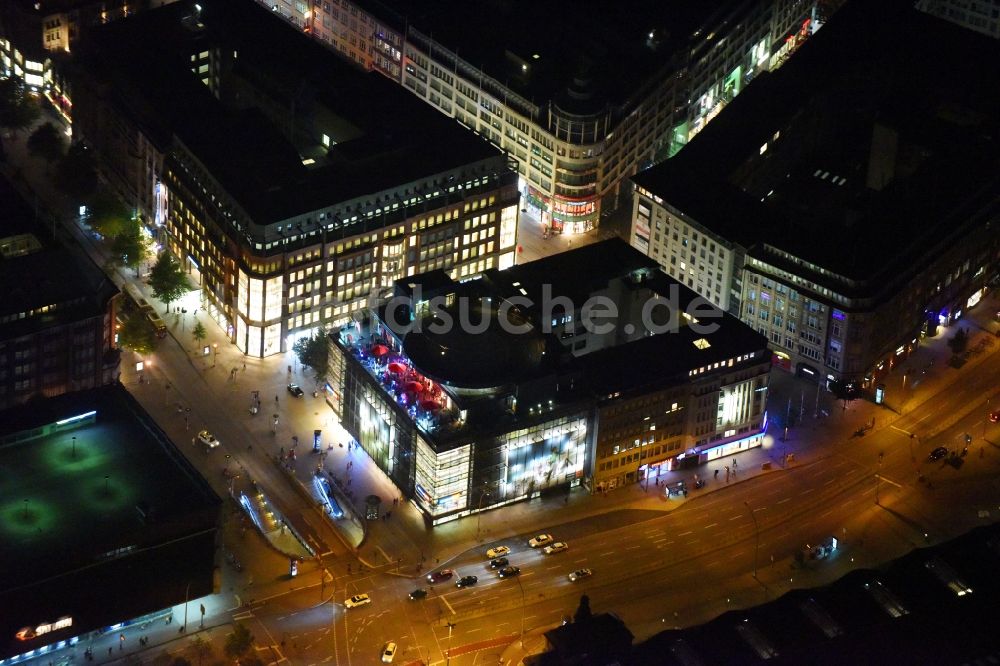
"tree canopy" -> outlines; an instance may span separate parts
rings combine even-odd
[[[129,349],[138,354],[143,355],[151,353],[155,347],[155,333],[152,326],[140,312],[134,312],[124,322],[118,332],[118,345],[123,348]]]
[[[293,350],[301,363],[311,369],[317,382],[324,382],[328,373],[329,357],[329,348],[326,333],[321,328],[311,336],[300,338],[293,346]]]
[[[117,197],[106,190],[99,190],[87,199],[88,213],[87,221],[90,227],[106,238],[114,238],[129,229],[132,221],[130,211]]]
[[[254,636],[244,624],[240,623],[236,623],[233,628],[233,632],[226,637],[224,648],[226,655],[234,659],[238,659],[246,654],[252,647],[254,640]]]
[[[30,93],[22,78],[16,77],[12,77],[5,79],[0,79],[0,126],[17,132],[26,129],[32,125],[40,114],[40,108],[37,101]]]
[[[27,145],[29,152],[51,164],[62,157],[64,148],[64,141],[58,129],[49,121],[36,128],[28,138]]]
[[[148,255],[148,250],[137,220],[129,220],[126,228],[114,238],[111,244],[111,250],[115,263],[137,270]]]
[[[155,297],[167,304],[168,308],[170,303],[178,299],[189,290],[190,286],[180,264],[169,251],[161,252],[151,270],[149,277],[149,283]]]
[[[207,331],[201,321],[197,321],[195,326],[192,332],[192,336],[198,344],[205,339],[207,335]]]

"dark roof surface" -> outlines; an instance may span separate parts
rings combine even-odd
[[[31,402],[2,413],[0,437],[31,430],[95,410],[98,422],[0,446],[0,483],[7,498],[17,498],[18,507],[8,506],[0,520],[0,539],[6,546],[0,550],[0,593],[51,576],[57,576],[100,559],[101,554],[125,545],[147,545],[158,536],[180,534],[192,527],[188,515],[218,506],[218,497],[120,385]],[[137,515],[136,505],[144,502],[152,509],[156,533],[147,529]],[[74,457],[72,437],[76,437]]]
[[[360,6],[399,29],[407,23],[494,79],[542,107],[553,98],[567,111],[574,112],[574,103],[563,94],[578,73],[585,71],[598,95],[590,105],[604,101],[617,106],[636,91],[639,85],[668,63],[676,53],[690,47],[691,35],[704,24],[715,26],[712,19],[740,4],[742,0],[711,2],[700,0],[625,0],[617,3],[604,0],[576,0],[572,3],[526,0],[486,0],[472,4],[458,0],[359,0]],[[647,39],[653,31],[655,49]],[[528,63],[528,71],[522,70],[522,63]]]
[[[709,303],[659,270],[655,263],[617,237],[502,271],[488,271],[482,279],[452,284],[455,304],[447,309],[454,323],[439,333],[429,320],[423,320],[421,329],[405,333],[404,348],[414,365],[434,380],[459,388],[490,388],[555,373],[577,374],[584,378],[578,387],[599,398],[617,391],[640,390],[666,382],[687,381],[689,370],[767,349],[765,337]],[[570,355],[552,333],[544,331],[546,310],[563,297],[571,297],[578,309],[586,294],[599,293],[616,278],[623,278],[623,288],[639,291],[639,299],[659,298],[677,308],[677,325],[666,331],[579,356]],[[471,309],[464,317],[475,326],[484,321],[482,311],[491,310],[486,331],[469,331],[460,325],[459,309],[464,302]],[[496,311],[505,300],[515,305],[506,321],[525,327],[519,332],[500,326]],[[683,311],[695,314],[708,329],[695,328],[679,317]],[[652,308],[652,315],[665,325],[666,308]],[[629,314],[622,311],[612,322],[618,327],[629,328],[621,320]],[[533,304],[522,309],[515,299],[527,299]],[[702,339],[709,344],[703,349],[693,343]],[[396,283],[405,285],[414,279],[404,278]],[[699,308],[696,314],[690,307],[697,302]],[[521,319],[516,310],[521,309],[526,319]],[[637,270],[642,276],[633,280]]]
[[[42,248],[23,255],[0,258],[0,284],[4,285],[3,298],[0,298],[0,317],[29,311],[47,306],[56,306],[46,313],[18,319],[0,324],[0,339],[8,339],[82,318],[99,315],[105,312],[108,300],[118,293],[118,289],[96,265],[78,248],[70,249],[53,243],[47,229],[39,227],[29,205],[5,178],[0,177],[0,238],[25,234],[34,234]]]
[[[856,570],[826,587],[795,590],[767,604],[745,610],[727,612],[709,623],[685,629],[662,632],[635,647],[630,664],[683,665],[677,654],[685,650],[705,664],[808,664],[837,666],[841,664],[935,664],[992,663],[1000,651],[1000,636],[984,618],[992,616],[1000,598],[1000,580],[995,573],[1000,563],[1000,525],[984,526],[949,542],[930,548],[918,549],[886,565],[883,570]],[[936,558],[955,571],[973,593],[959,596],[945,586],[925,565]],[[753,625],[777,654],[766,661],[759,658],[735,628],[746,622]],[[882,585],[908,610],[904,616],[893,618],[876,602],[865,586]],[[839,634],[830,638],[802,608],[807,604],[818,610]]]
[[[852,279],[865,280],[915,264],[930,247],[969,219],[969,212],[995,196],[1000,185],[1000,91],[989,82],[1000,79],[1000,43],[918,12],[908,0],[848,3],[778,71],[760,76],[674,158],[634,176],[634,182],[722,236],[748,246],[765,242]],[[866,188],[866,180],[873,127],[878,123],[893,128],[901,139],[895,179],[879,192]],[[791,136],[813,143],[808,150],[789,151],[781,146]],[[817,170],[846,178],[845,184],[817,177]]]
[[[134,91],[146,98],[157,117],[150,121],[177,135],[257,223],[266,224],[421,179],[471,163],[496,157],[501,153],[483,139],[434,110],[376,72],[367,73],[292,28],[256,3],[242,0],[202,0],[199,29],[190,29],[193,3],[185,0],[102,27],[99,48],[105,55],[104,64],[128,82],[125,99]],[[334,147],[325,165],[307,169],[284,132],[258,111],[220,103],[190,70],[189,53],[211,47],[237,53],[236,72],[267,92],[269,103],[288,108],[289,124],[294,122],[293,105],[301,115],[317,103],[357,129],[354,137]],[[156,42],[158,49],[146,48]]]

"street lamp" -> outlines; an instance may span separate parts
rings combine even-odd
[[[520,645],[523,651],[524,622],[525,618],[525,595],[523,586],[520,579],[520,574],[514,577],[517,581],[521,595],[521,608],[520,631]]]
[[[448,648],[446,658],[446,666],[450,666],[450,662],[452,638],[452,630],[456,625],[449,621],[447,625],[449,630],[448,637]]]
[[[188,616],[188,608],[189,592],[191,583],[189,582],[186,587],[185,594],[184,617],[184,622],[182,626],[179,631],[181,633],[186,632],[186,628]]]
[[[755,538],[754,561],[753,576],[756,580],[758,576],[758,563],[759,541],[759,525],[754,514],[754,512],[748,501],[745,501],[744,504],[747,508],[752,519],[755,529]]]
[[[72,436],[72,456],[75,460],[76,456],[76,442],[77,438],[76,436]]]
[[[211,367],[215,367],[217,362],[218,347],[218,343],[213,343],[213,366]]]
[[[876,474],[875,504],[876,506],[880,506],[880,499],[879,495],[880,483],[881,474],[880,474],[883,458],[883,452],[879,452],[878,459],[878,470]]]
[[[483,500],[490,494],[489,491],[483,490],[481,493],[481,495],[477,512],[477,526],[476,537],[478,541],[480,534],[480,529],[482,512],[482,508]]]

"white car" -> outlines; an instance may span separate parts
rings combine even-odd
[[[349,609],[371,603],[370,595],[366,594],[359,594],[351,597],[344,602],[345,607]]]
[[[528,545],[532,548],[538,548],[547,544],[553,541],[553,537],[549,534],[539,534],[528,541]]]
[[[486,558],[493,559],[504,556],[510,553],[510,549],[508,547],[500,545],[501,546],[495,546],[486,552]]]
[[[557,553],[562,552],[568,549],[568,545],[564,542],[556,542],[551,545],[544,548],[543,552],[547,555],[549,555]]]
[[[568,577],[569,581],[574,582],[592,576],[593,574],[592,570],[585,568],[583,569],[577,570],[569,574]]]
[[[206,448],[211,449],[218,447],[220,443],[208,430],[201,430],[197,436],[197,441],[204,445]]]
[[[382,652],[381,659],[382,663],[392,663],[394,659],[397,648],[397,643],[390,641],[385,646]]]

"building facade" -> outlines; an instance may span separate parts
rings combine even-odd
[[[145,14],[128,26],[110,25],[89,59],[77,115],[78,133],[94,146],[112,183],[156,227],[163,246],[178,256],[202,293],[204,306],[243,353],[262,357],[288,350],[295,338],[322,326],[342,325],[400,278],[438,268],[461,280],[515,263],[517,218],[516,170],[502,152],[424,107],[382,77],[360,72],[304,37],[290,32],[267,11],[221,0],[192,7],[176,5]],[[168,54],[121,60],[149,39],[157,40]],[[184,98],[185,113],[175,114],[171,105]]]
[[[630,244],[644,254],[656,260],[667,274],[692,289],[726,311],[738,316],[742,291],[742,269],[747,249],[738,241],[725,238],[671,205],[658,195],[642,186],[644,175],[640,173],[632,179],[636,184],[633,202]]]
[[[115,345],[113,330],[118,289],[86,256],[55,245],[50,238],[39,235],[33,212],[7,180],[0,175],[0,275],[7,287],[0,306],[0,408],[15,406],[39,397],[52,397],[79,390],[91,389],[116,383],[119,375],[119,352]]]
[[[31,0],[12,0],[0,4],[0,76],[15,76],[24,80],[31,90],[45,96],[68,122],[72,115],[71,94],[64,69],[72,53],[91,27],[129,16],[139,11],[169,3],[174,0],[141,0],[130,2],[126,0],[59,0],[42,3]]]
[[[988,90],[973,100],[951,88],[951,73],[968,61],[999,62],[996,44],[925,16],[903,1],[843,10],[787,67],[766,76],[679,155],[634,177],[638,194],[633,214],[631,245],[655,259],[668,274],[687,281],[699,294],[734,313],[769,339],[777,366],[825,382],[855,383],[872,389],[914,350],[923,336],[933,336],[979,302],[999,270],[997,144],[978,137],[991,135],[1000,98]],[[899,27],[899,58],[863,41],[888,22]],[[710,282],[713,243],[730,265],[732,278],[722,288]],[[933,37],[946,55],[926,56],[920,46]],[[940,110],[942,106],[976,120],[961,124]],[[868,99],[864,105],[849,106],[847,89]],[[877,95],[891,90],[896,96],[891,104]]]
[[[917,5],[919,10],[996,39],[1000,39],[1000,0],[918,0]]]
[[[464,7],[447,1],[430,7],[402,2],[383,3],[343,0],[312,3],[260,1],[296,27],[365,68],[383,73],[443,113],[484,136],[517,160],[525,206],[532,207],[545,227],[560,233],[581,233],[597,227],[602,210],[617,207],[621,181],[643,167],[676,152],[760,73],[779,66],[841,3],[788,0],[664,4],[638,2],[613,13],[574,13],[572,6],[534,6],[528,15],[498,6],[491,10],[489,30],[471,30],[455,22]],[[524,33],[524,23],[561,27],[547,31],[545,40],[506,38]],[[504,35],[504,44],[494,43],[493,34]]]
[[[580,484],[593,491],[604,491],[646,479],[662,470],[694,466],[762,444],[770,357],[764,338],[657,271],[656,265],[616,239],[501,271],[488,271],[478,279],[458,284],[439,271],[397,281],[395,296],[374,309],[369,321],[356,321],[330,334],[330,370],[326,391],[328,403],[347,431],[433,524]],[[594,325],[593,310],[599,302],[615,313],[607,326]],[[699,317],[718,324],[710,333],[698,327]]]

